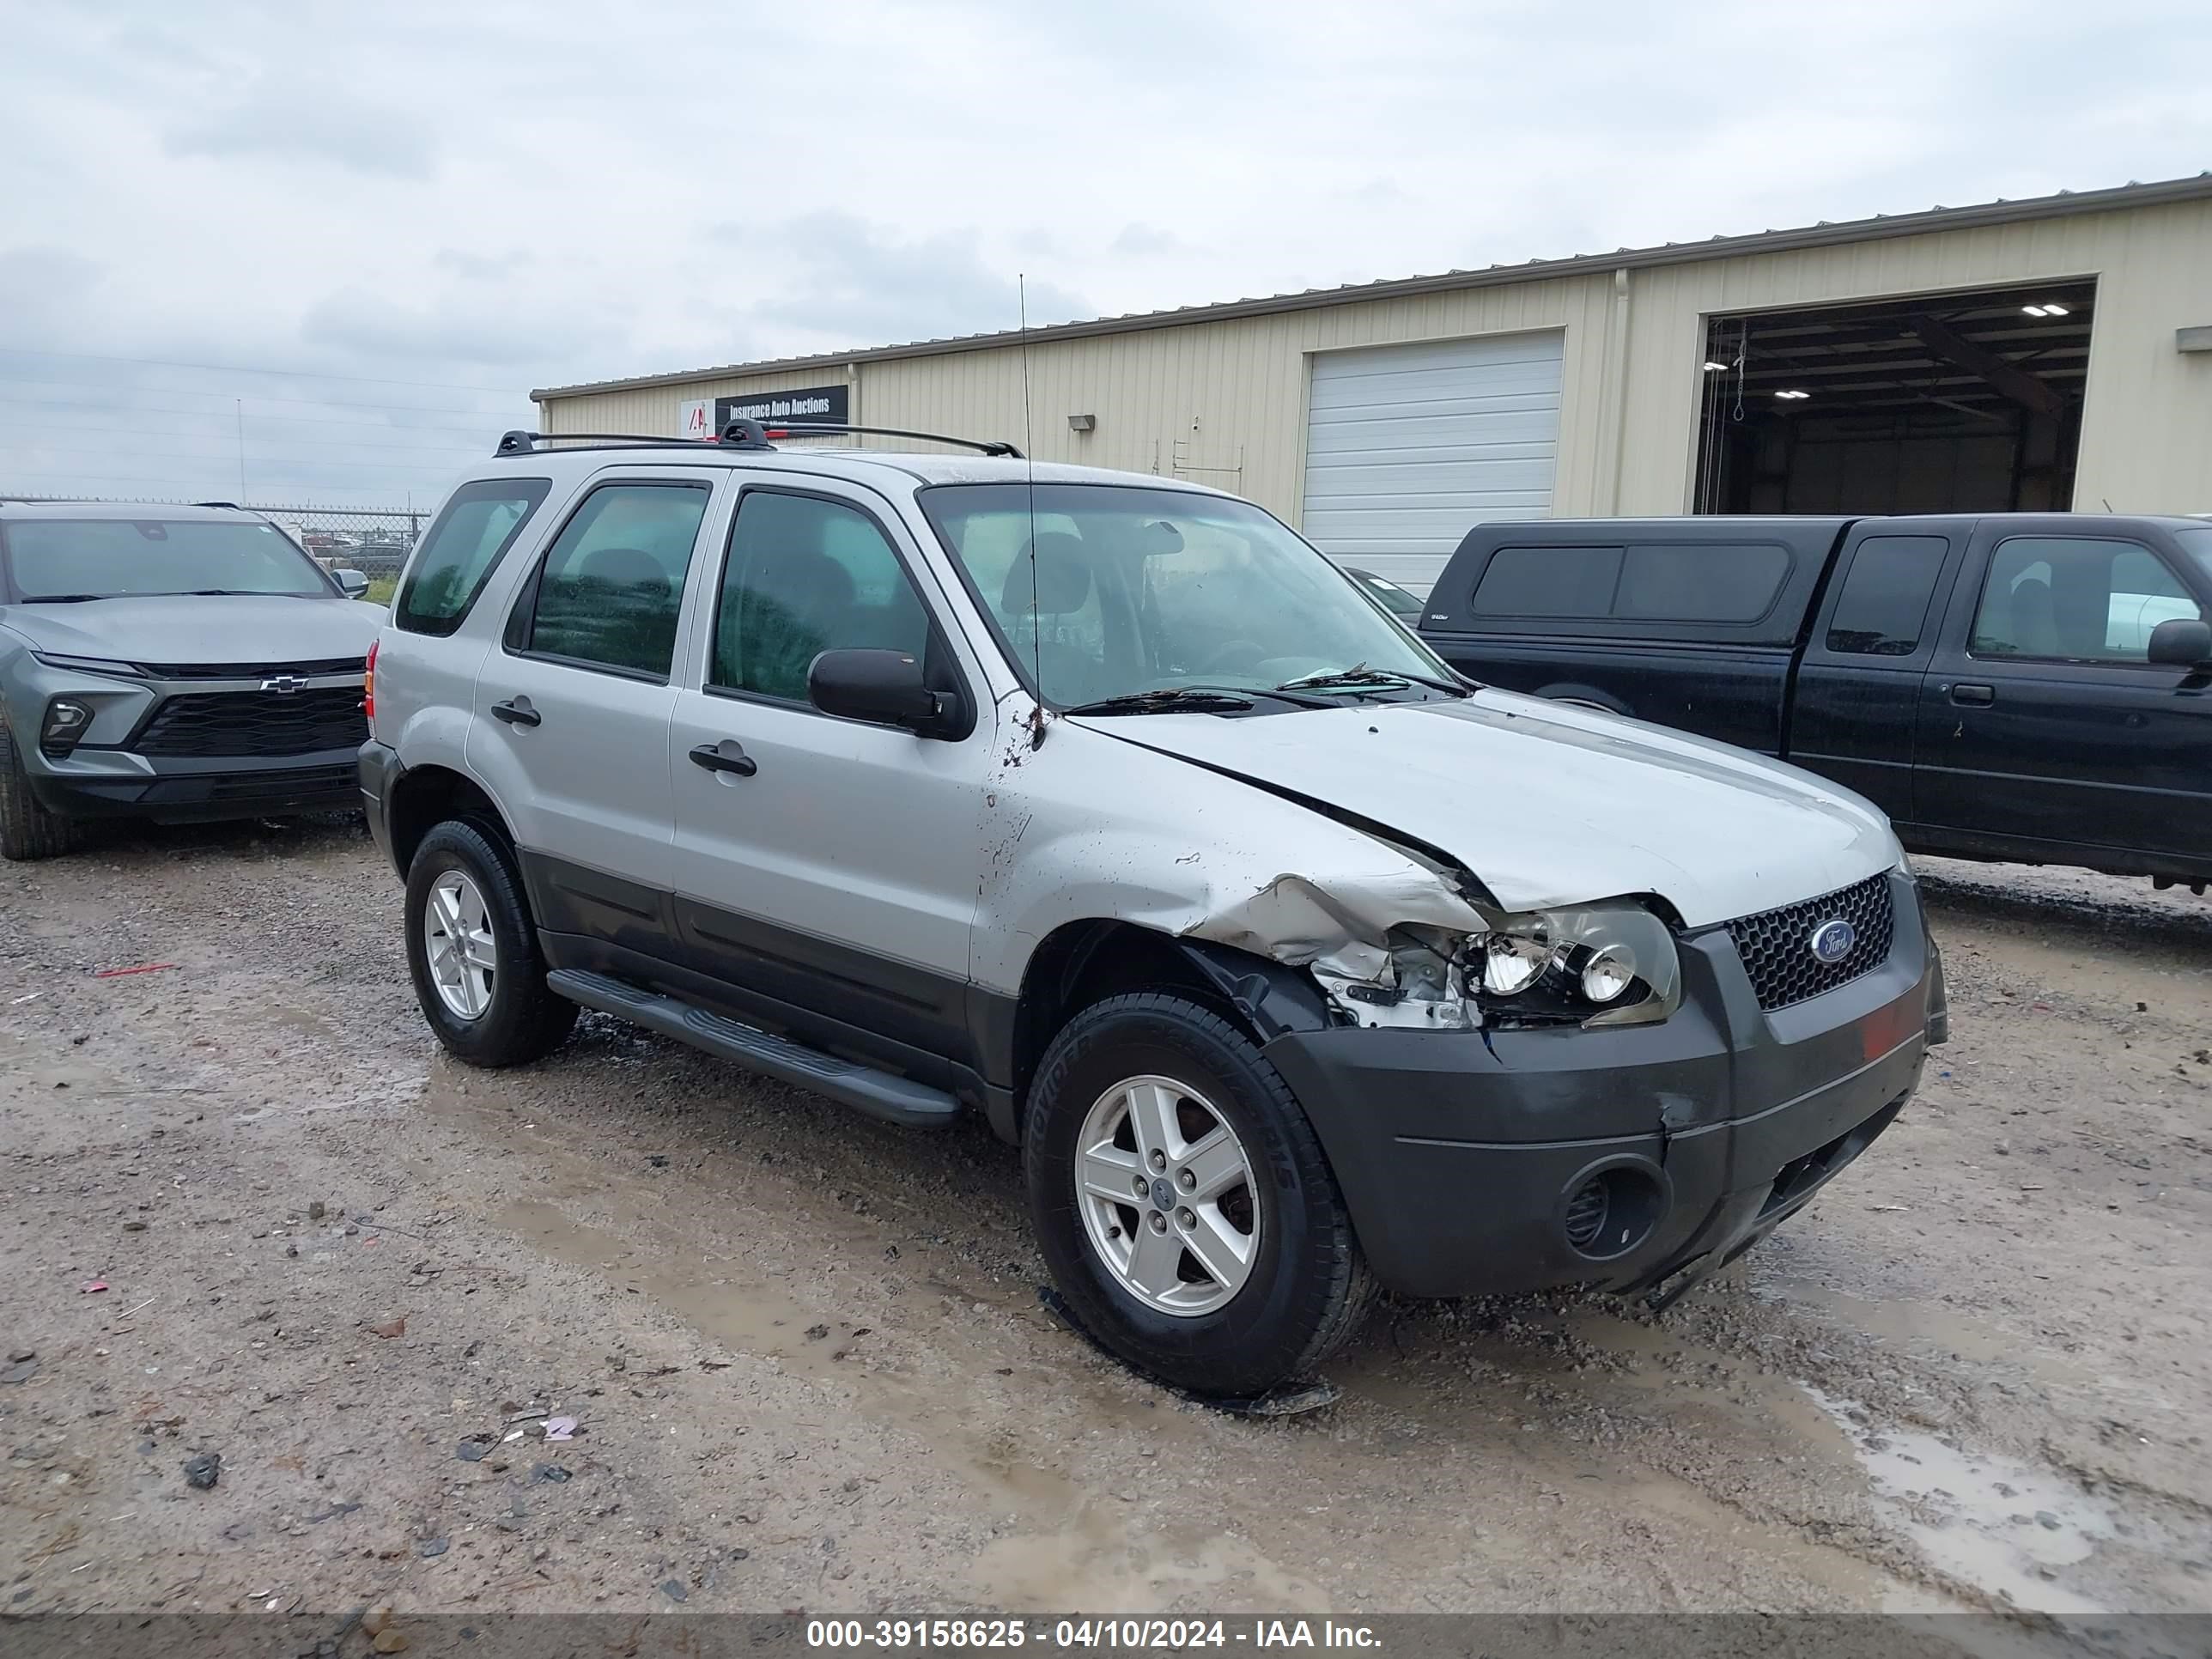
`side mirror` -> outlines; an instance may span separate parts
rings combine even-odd
[[[364,572],[351,568],[337,568],[330,573],[344,595],[350,599],[359,599],[367,592],[370,580]]]
[[[2150,634],[2147,654],[2148,662],[2193,670],[2212,668],[2212,624],[2202,619],[2176,618],[2159,623]]]
[[[922,663],[912,655],[890,649],[854,649],[829,650],[816,656],[808,671],[808,693],[812,705],[825,714],[848,719],[901,727],[927,737],[945,732],[957,717],[957,698],[927,686]]]

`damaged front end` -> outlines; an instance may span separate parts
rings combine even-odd
[[[1664,1021],[1680,1003],[1680,965],[1672,931],[1654,910],[1627,898],[1514,913],[1502,910],[1470,876],[1400,847],[1410,866],[1390,879],[1322,884],[1304,877],[1283,874],[1242,902],[1206,919],[1188,933],[1307,969],[1344,1022],[1364,1027],[1408,1030],[1524,1029],[1546,1026],[1615,1026]]]

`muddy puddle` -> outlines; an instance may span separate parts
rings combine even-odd
[[[2063,1477],[2009,1458],[1965,1449],[1936,1435],[1877,1423],[1863,1407],[1808,1384],[1799,1385],[1841,1430],[1874,1485],[1877,1506],[1946,1575],[2030,1612],[2088,1615],[2111,1610],[2068,1586],[2068,1570],[2086,1562],[2116,1534],[2111,1508]]]

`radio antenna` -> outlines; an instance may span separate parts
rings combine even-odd
[[[1033,750],[1042,746],[1047,731],[1041,667],[1041,612],[1039,600],[1039,568],[1036,542],[1037,531],[1034,474],[1035,455],[1026,315],[1025,273],[1018,273],[1018,311],[1024,422],[1024,449],[1029,529],[1027,544],[1030,571],[1032,673],[1036,695],[1030,719],[1030,745]]]

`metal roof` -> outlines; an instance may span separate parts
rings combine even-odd
[[[910,478],[919,486],[969,483],[1118,485],[1217,497],[1228,493],[1196,481],[1080,465],[997,457],[823,447],[800,449],[748,449],[675,438],[663,444],[634,440],[615,444],[568,441],[551,434],[550,446],[494,456],[464,474],[469,477],[495,477],[509,471],[532,475],[557,469],[564,475],[630,464],[728,467],[763,473],[786,472],[800,477],[831,477],[864,483],[880,483],[886,470]]]
[[[1765,253],[2212,198],[2212,170],[2195,176],[2097,190],[1891,215],[1686,242],[1506,264],[1102,318],[1031,329],[1026,338],[1037,343],[1309,309],[1316,307],[1549,279],[1596,271],[1693,263],[1751,253]],[[1024,337],[1018,331],[1002,331],[912,343],[767,360],[533,390],[534,400],[854,364],[1014,345]]]

